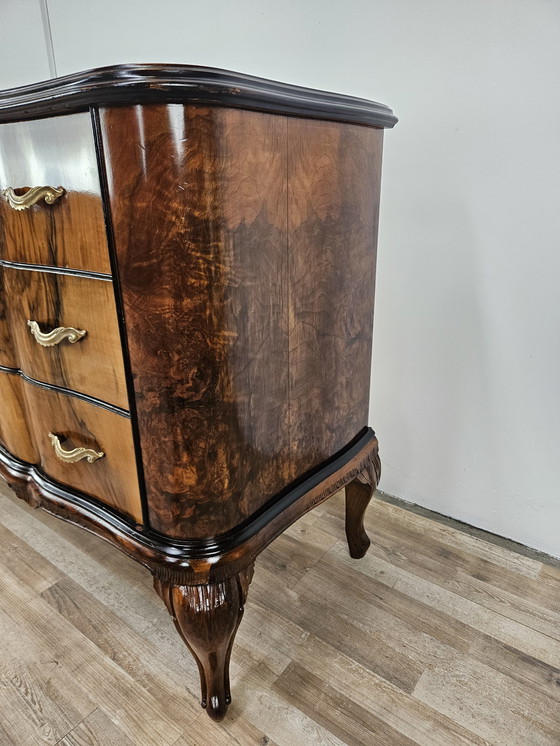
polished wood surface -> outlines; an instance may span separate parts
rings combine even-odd
[[[6,300],[6,295],[4,289],[4,269],[0,264],[0,366],[12,368],[17,368],[17,361],[10,332],[10,328],[8,318],[8,308]]]
[[[301,746],[308,743],[336,746],[436,746],[556,746],[560,738],[559,678],[560,568],[545,564],[546,557],[520,555],[512,542],[503,547],[465,533],[464,524],[439,522],[373,498],[364,525],[374,540],[366,558],[358,563],[348,557],[344,537],[344,496],[339,494],[287,530],[259,558],[232,654],[231,670],[234,699],[227,719],[213,724],[198,706],[198,670],[186,647],[178,644],[177,634],[144,569],[85,532],[10,498],[0,482],[0,634],[3,650],[0,693],[0,740],[4,746],[37,746],[48,738],[62,746]]]
[[[113,507],[123,514],[131,517],[138,523],[142,523],[142,517],[135,458],[129,419],[79,399],[23,382],[30,429],[44,472],[62,484],[68,485]],[[55,455],[49,432],[59,435],[66,450],[78,447],[88,448],[104,452],[105,457],[91,464],[84,460],[71,464],[62,463]]]
[[[93,106],[116,104],[177,103],[228,106],[272,113],[350,122],[379,127],[393,127],[398,120],[389,107],[380,103],[342,94],[317,90],[261,78],[233,71],[202,66],[174,64],[125,64],[92,69],[0,92],[0,122],[40,116],[51,116],[85,110]]]
[[[116,249],[136,395],[151,526],[175,538],[215,536],[228,531],[263,506],[297,476],[318,465],[348,443],[367,423],[375,248],[381,155],[381,131],[349,125],[321,126],[302,120],[228,109],[172,106],[107,109],[100,113],[105,156],[111,170],[110,193]]]
[[[0,259],[41,265],[67,267],[103,273],[111,273],[91,120],[88,112],[61,117],[0,125],[0,192],[10,187],[20,192],[33,187],[42,186],[63,187],[67,192],[52,205],[41,202],[26,210],[13,210],[4,196],[0,196]]]
[[[289,461],[287,309],[284,296],[286,285],[286,122],[282,118],[234,110],[173,106],[154,106],[141,109],[109,109],[101,113],[105,154],[111,169],[110,195],[116,247],[138,411],[151,526],[177,539],[213,536],[234,527],[294,477]]]
[[[193,586],[183,586],[154,580],[155,590],[165,603],[178,631],[196,660],[201,682],[201,704],[213,720],[220,721],[225,717],[231,698],[229,669],[231,653],[235,636],[243,615],[243,610],[254,569],[251,565],[242,572],[219,582]]]
[[[291,457],[298,474],[322,462],[345,445],[368,422],[377,235],[383,130],[307,120],[289,119],[288,124],[289,327],[290,427]]]
[[[113,287],[111,282],[68,275],[5,268],[3,272],[3,294],[7,307],[11,336],[17,352],[17,366],[29,377],[86,394],[128,410],[128,402]],[[88,332],[83,338],[73,344],[66,340],[51,347],[42,347],[31,333],[27,320],[36,320],[44,333],[58,327],[72,327]]]
[[[381,465],[380,460],[377,456],[368,462],[365,469],[361,472],[350,482],[345,486],[345,528],[349,549],[350,556],[355,559],[360,559],[364,557],[371,543],[364,527],[365,514],[381,476]]]
[[[28,418],[22,380],[18,375],[0,370],[0,443],[9,451],[24,462],[35,464],[38,460],[38,454],[32,439],[27,422]]]

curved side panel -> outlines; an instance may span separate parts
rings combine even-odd
[[[227,531],[259,509],[296,478],[329,459],[367,425],[382,131],[353,125],[314,121],[215,107],[158,105],[101,110],[100,116],[117,261],[135,391],[151,528],[177,539],[213,537]]]
[[[236,526],[294,478],[290,455],[288,410],[286,118],[228,109],[172,105],[106,109],[100,113],[118,268],[135,390],[151,528],[174,538],[214,537]]]

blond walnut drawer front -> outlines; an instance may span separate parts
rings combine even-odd
[[[67,267],[101,273],[111,273],[91,119],[87,112],[60,117],[0,125],[0,190],[4,198],[0,200],[0,259],[49,266]],[[63,189],[63,194],[50,204],[39,192],[34,195],[31,190],[49,186],[53,190]],[[32,201],[39,200],[27,207],[25,202],[26,194]]]
[[[4,269],[0,264],[0,366],[15,368],[17,367],[17,360],[11,337],[8,319],[8,310],[6,296],[4,289]]]
[[[33,379],[80,392],[127,410],[128,403],[118,323],[112,282],[69,275],[24,270],[7,267],[3,270],[6,311],[19,369]]]
[[[142,523],[142,511],[119,328],[91,118],[87,112],[60,117],[0,125],[0,364],[2,403],[0,410],[0,440],[5,447],[24,462],[36,465],[45,476],[108,505],[136,523]],[[98,458],[90,458],[95,452],[104,454]]]
[[[26,407],[24,387],[26,383],[17,375],[0,371],[0,442],[6,449],[24,462],[34,464],[38,462],[38,453],[32,438],[28,425],[28,418],[26,414]]]
[[[68,485],[113,507],[123,514],[133,518],[138,523],[142,523],[142,516],[130,420],[126,417],[74,397],[49,390],[24,382],[25,400],[32,414],[29,425],[43,471],[60,483]],[[63,453],[54,446],[51,434],[57,436],[62,450],[68,452],[80,447],[104,455],[91,463],[86,456],[75,462],[65,462]]]

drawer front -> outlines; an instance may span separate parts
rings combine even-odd
[[[5,267],[4,272],[4,294],[10,331],[18,360],[18,367],[29,377],[86,394],[128,410],[128,404],[118,324],[112,282],[75,276],[17,269]]]
[[[24,382],[29,427],[38,455],[38,461],[45,473],[59,482],[81,491],[131,517],[138,523],[143,522],[131,426],[129,419],[79,399]],[[102,457],[90,462],[86,457],[73,462],[67,454],[81,447],[93,459],[95,453],[103,453]],[[51,434],[58,437],[59,447],[54,444]]]
[[[0,370],[0,443],[15,456],[28,463],[37,463],[38,457],[27,424],[24,384],[23,380],[16,374],[11,374]]]
[[[4,288],[4,269],[0,264],[0,366],[12,368],[16,368],[17,364],[10,333],[8,314],[8,304]]]
[[[67,267],[103,273],[111,273],[91,120],[88,112],[66,116],[0,125],[0,259],[41,265]],[[14,190],[15,200],[21,200],[23,196],[29,201],[33,195],[30,190],[39,187],[63,188],[64,194],[50,204],[37,192],[34,197],[39,201],[28,207],[14,204],[5,194],[5,190]]]

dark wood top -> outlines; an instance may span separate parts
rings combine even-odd
[[[189,65],[132,64],[102,67],[0,92],[0,122],[80,111],[94,105],[113,105],[154,102],[177,102],[245,108],[279,114],[334,120],[385,128],[393,127],[398,121],[390,108],[382,104],[359,98],[292,85],[216,68]]]

